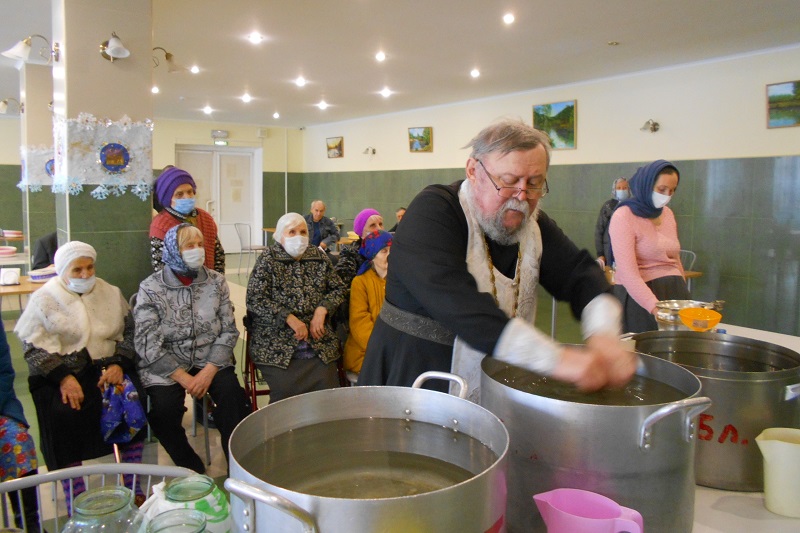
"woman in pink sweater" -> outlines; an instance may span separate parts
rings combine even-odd
[[[679,170],[668,161],[659,160],[638,169],[629,182],[632,198],[621,202],[612,216],[609,228],[609,233],[616,263],[615,286],[614,292],[620,299],[624,307],[623,326],[625,332],[639,332],[657,330],[656,304],[659,300],[690,299],[680,259],[680,246],[674,214],[666,205],[676,190],[680,179]]]

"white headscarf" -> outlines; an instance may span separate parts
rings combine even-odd
[[[83,257],[87,257],[96,260],[97,255],[96,251],[91,245],[78,241],[70,241],[59,247],[55,253],[54,262],[55,268],[59,278],[67,271],[70,264],[76,259]]]
[[[306,225],[305,218],[300,214],[292,212],[293,213],[288,213],[279,218],[276,225],[276,229],[274,235],[274,240],[279,243],[280,243],[284,235],[283,235],[285,231],[301,224]]]

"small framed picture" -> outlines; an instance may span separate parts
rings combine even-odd
[[[577,101],[573,100],[533,106],[533,127],[544,131],[550,136],[553,149],[576,149],[576,129]]]
[[[800,126],[800,81],[793,81],[767,85],[767,128],[778,128]]]
[[[332,137],[326,139],[327,153],[328,158],[342,158],[344,154],[343,141],[343,137]]]
[[[433,150],[432,127],[413,127],[408,129],[409,145],[410,152],[432,152]]]

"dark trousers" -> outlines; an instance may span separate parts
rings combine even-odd
[[[38,501],[37,496],[36,487],[30,487],[9,494],[9,498],[14,516],[14,521],[17,527],[26,531],[39,533]],[[33,470],[25,475],[25,476],[38,474],[38,470]],[[20,507],[20,496],[21,495],[22,504]],[[25,525],[23,528],[23,514]]]
[[[179,384],[161,386],[158,385],[147,387],[146,391],[151,403],[148,418],[152,430],[176,465],[189,468],[199,473],[205,473],[204,463],[191,446],[182,425],[182,420],[185,410],[185,389]],[[228,441],[235,426],[250,413],[244,391],[235,374],[235,369],[231,366],[218,371],[207,391],[216,405],[214,413],[215,423],[221,435],[221,443],[227,461],[228,458]],[[195,375],[202,369],[194,368],[188,371],[191,375]]]

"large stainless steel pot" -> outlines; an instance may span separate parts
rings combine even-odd
[[[723,489],[741,491],[763,491],[763,458],[754,440],[764,429],[772,427],[800,427],[800,354],[789,349],[765,342],[725,334],[673,331],[658,331],[633,335],[637,350],[680,364],[698,376],[702,384],[703,394],[711,398],[714,405],[699,420],[696,456],[696,479],[698,484]]]
[[[399,387],[356,387],[326,390],[293,397],[269,405],[250,415],[237,426],[230,439],[230,476],[225,485],[235,497],[231,498],[232,515],[238,531],[260,532],[277,531],[284,533],[298,531],[332,533],[429,531],[434,532],[505,532],[506,492],[506,456],[508,448],[508,433],[500,420],[484,408],[458,397],[417,387],[431,374],[459,381],[462,386],[461,395],[467,395],[463,379],[449,374],[426,373],[418,379],[415,388]],[[322,497],[291,490],[272,484],[261,472],[248,470],[243,464],[254,451],[258,453],[268,439],[331,421],[367,420],[387,419],[405,428],[398,439],[384,434],[346,435],[350,440],[357,439],[369,450],[413,453],[446,461],[474,473],[473,477],[450,487],[411,496],[369,499]],[[311,461],[325,462],[335,456],[336,435],[327,435],[309,453]],[[456,440],[466,437],[477,440],[490,450],[491,462],[484,465],[486,454],[456,454]],[[445,434],[445,438],[435,438],[408,428],[419,422],[435,425]]]
[[[694,503],[694,418],[711,404],[711,400],[699,396],[701,387],[698,378],[678,365],[647,355],[640,355],[642,362],[637,374],[671,386],[685,395],[684,399],[664,404],[630,406],[585,404],[535,395],[512,388],[494,377],[504,372],[505,364],[487,356],[482,363],[482,405],[497,415],[505,423],[510,435],[508,490],[508,526],[510,532],[523,533],[545,530],[545,526],[532,499],[532,495],[558,488],[575,488],[597,492],[641,513],[646,531],[672,533],[692,531]]]

